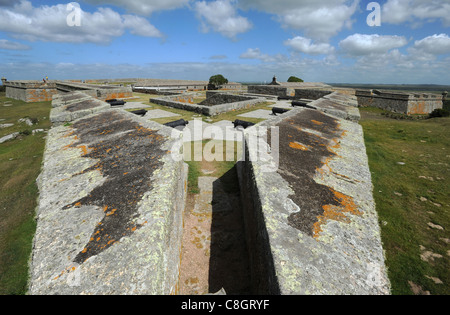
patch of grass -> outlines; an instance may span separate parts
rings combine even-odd
[[[411,282],[425,290],[437,295],[446,295],[450,293],[450,280],[448,246],[450,238],[450,197],[448,189],[450,181],[450,141],[449,134],[450,118],[437,118],[415,121],[408,121],[362,115],[361,125],[364,129],[365,140],[374,187],[374,195],[381,228],[383,245],[386,252],[386,261],[393,294],[412,294]],[[439,258],[424,260],[427,252],[437,254]],[[429,223],[443,227],[443,230],[429,227]],[[443,284],[435,283],[432,278],[441,280]],[[365,111],[378,112],[372,109],[360,109]]]
[[[15,132],[21,132],[20,136],[13,140],[0,144],[0,274],[0,294],[25,294],[28,278],[28,262],[31,252],[31,246],[36,227],[34,222],[35,210],[37,205],[38,191],[36,184],[36,179],[40,172],[45,143],[45,133],[32,135],[30,131],[36,129],[50,129],[49,115],[51,107],[50,102],[28,103],[6,98],[3,93],[0,97],[0,119],[5,119],[1,124],[12,123],[14,126],[0,130],[0,137]],[[32,117],[36,123],[31,127],[23,123],[18,123],[19,118]],[[14,104],[9,107],[2,106],[5,102]]]
[[[242,142],[209,140],[204,140],[202,141],[190,142],[184,144],[184,160],[189,165],[188,180],[188,193],[192,194],[196,194],[200,192],[198,186],[198,177],[203,176],[211,176],[221,178],[225,191],[230,193],[239,191],[239,187],[236,185],[238,176],[230,175],[235,173],[229,171],[234,168],[237,161],[240,158],[242,150]],[[210,171],[207,175],[203,173],[203,169]],[[213,154],[208,158],[204,158],[209,154]],[[201,152],[195,152],[201,149]]]

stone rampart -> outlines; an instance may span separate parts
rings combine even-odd
[[[411,114],[430,114],[434,109],[443,108],[443,96],[439,94],[431,94],[423,93],[419,94],[415,93],[406,93],[372,90],[357,90],[355,94],[358,102],[358,106],[363,107],[371,106],[398,113],[410,115]]]
[[[36,102],[51,101],[54,95],[58,93],[54,82],[45,83],[38,81],[6,81],[4,84],[6,88],[6,97],[24,101],[25,102]]]
[[[250,255],[252,289],[255,294],[323,294],[327,295],[346,294],[390,294],[390,287],[385,265],[377,214],[372,194],[373,190],[361,125],[355,122],[337,117],[330,113],[307,108],[295,108],[287,113],[273,118],[245,130],[245,160],[238,163],[238,170],[245,220],[246,238]]]
[[[102,102],[77,92],[55,102],[53,111],[83,112],[82,117],[74,117],[70,124],[55,126],[48,133],[42,171],[38,179],[40,195],[37,211],[37,227],[34,239],[30,271],[29,293],[33,295],[88,294],[110,295],[115,294],[173,294],[177,292],[181,249],[182,217],[185,199],[187,170],[182,159],[172,159],[173,147],[182,147],[181,132],[143,119],[121,109],[104,108],[101,112],[90,113],[84,112],[90,101],[93,108]]]
[[[151,98],[150,101],[156,104],[192,111],[205,115],[210,116],[218,115],[218,114],[234,110],[249,108],[257,104],[266,101],[262,98],[252,97],[239,97],[239,101],[235,98],[229,94],[225,94],[219,97],[217,93],[214,96],[224,100],[234,101],[230,103],[217,104],[212,106],[208,105],[194,104],[193,101],[193,96],[186,94],[177,95],[173,96],[168,96],[157,98]],[[245,100],[241,99],[245,98]]]

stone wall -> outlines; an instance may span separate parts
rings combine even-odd
[[[296,294],[343,295],[390,294],[390,286],[385,265],[377,214],[372,193],[373,189],[364,142],[362,127],[357,123],[317,110],[296,107],[287,113],[273,118],[245,130],[245,160],[238,163],[238,172],[245,219],[246,239],[250,253],[251,276],[253,291],[258,294]]]
[[[117,99],[121,99],[133,97],[132,92],[133,92],[131,87],[124,87],[112,86],[98,85],[86,84],[64,81],[57,81],[56,86],[58,90],[64,92],[81,91],[87,94],[102,100]]]
[[[181,132],[141,118],[121,109],[105,109],[100,112],[90,113],[83,111],[90,104],[95,107],[100,101],[80,93],[67,95],[51,110],[83,113],[80,117],[74,117],[70,124],[53,126],[47,136],[42,171],[37,181],[40,193],[36,216],[37,224],[30,265],[29,295],[149,295],[176,294],[178,286],[184,206],[186,193],[187,168],[182,159],[173,159],[173,148],[182,148]]]
[[[358,106],[363,107],[371,106],[398,113],[407,114],[429,114],[435,109],[443,107],[443,96],[438,94],[411,94],[385,91],[357,90],[355,94],[358,101]]]
[[[219,104],[212,106],[197,104],[193,104],[193,97],[189,96],[182,94],[183,95],[169,96],[158,98],[151,98],[150,102],[161,105],[196,112],[204,115],[211,116],[217,115],[223,113],[234,110],[249,108],[257,104],[265,101],[265,99],[252,97],[253,98],[247,98],[246,100],[229,103]],[[224,96],[223,95],[223,99],[229,99],[229,94],[228,94]]]
[[[11,81],[5,82],[6,92],[6,97],[24,101],[25,102],[36,102],[51,101],[54,95],[58,93],[56,87],[55,83],[45,83],[37,81]]]
[[[248,93],[253,94],[271,95],[281,97],[294,96],[294,89],[280,86],[266,85],[252,85],[248,86]]]
[[[231,94],[227,93],[222,93],[214,91],[207,91],[206,94],[206,100],[205,100],[198,104],[201,105],[212,106],[216,105],[230,103],[248,101],[256,99],[253,97],[244,96]]]
[[[316,100],[321,98],[327,95],[332,93],[333,92],[328,90],[314,89],[295,89],[295,99],[307,99]]]

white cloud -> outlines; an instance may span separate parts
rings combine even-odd
[[[261,52],[259,48],[250,48],[245,52],[240,55],[241,60],[242,59],[257,59],[267,63],[278,62],[280,62],[288,59],[285,56],[281,54],[272,55],[264,54]]]
[[[141,15],[149,15],[154,12],[164,10],[169,10],[178,8],[183,6],[187,4],[189,0],[135,0],[85,0],[85,2],[97,5],[110,4],[125,8],[131,12]]]
[[[311,39],[299,36],[286,40],[283,44],[290,47],[296,51],[312,55],[329,54],[334,52],[334,48],[330,44],[324,43],[317,43],[319,44],[312,43]]]
[[[324,41],[335,35],[345,27],[350,28],[353,22],[351,18],[358,8],[359,0],[279,0],[275,1],[271,0],[240,0],[239,5],[245,9],[254,9],[277,15],[278,19],[284,27],[290,28],[298,30],[303,30],[308,37]]]
[[[371,55],[382,54],[387,52],[392,49],[399,48],[405,46],[408,42],[405,37],[401,36],[392,35],[381,35],[375,34],[371,35],[361,34],[354,34],[349,36],[340,42],[339,45],[346,54],[353,56],[358,56]]]
[[[382,9],[382,22],[394,24],[400,24],[406,22],[410,22],[415,25],[426,20],[433,20],[440,19],[445,26],[450,26],[450,1],[434,0],[387,0]]]
[[[252,28],[252,24],[244,17],[238,15],[236,9],[232,4],[233,0],[219,0],[211,2],[202,1],[194,3],[194,9],[198,17],[202,22],[202,27],[204,32],[208,32],[211,27],[213,31],[221,33],[224,36],[233,39],[235,38],[237,34],[246,32]]]
[[[98,8],[96,12],[91,13],[80,10],[81,14],[80,18],[81,26],[76,26],[70,27],[67,23],[67,16],[74,11],[69,10],[65,4],[60,4],[52,6],[47,6],[33,7],[32,3],[28,1],[23,0],[13,7],[0,10],[0,30],[8,33],[13,37],[30,41],[68,42],[73,43],[81,43],[88,42],[102,44],[106,44],[110,42],[112,38],[121,36],[128,30],[132,33],[137,35],[151,37],[161,37],[162,35],[158,30],[145,19],[141,17],[130,15],[121,15],[109,8]]]
[[[434,34],[436,35],[429,36],[421,40],[415,41],[414,45],[414,49],[415,49],[421,52],[436,55],[450,54],[450,37],[446,34],[438,34],[440,35]]]
[[[0,39],[0,49],[13,50],[27,50],[31,49],[31,47],[17,42],[13,42],[8,40],[2,39]]]

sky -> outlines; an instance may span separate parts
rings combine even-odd
[[[47,75],[51,79],[92,79],[145,78],[205,80],[213,75],[222,74],[231,82],[270,82],[274,74],[280,82],[285,81],[291,76],[296,76],[308,82],[394,84],[450,84],[450,0],[388,0],[376,1],[352,0],[87,0],[75,2],[55,1],[0,0],[0,76],[12,80],[40,80]]]

